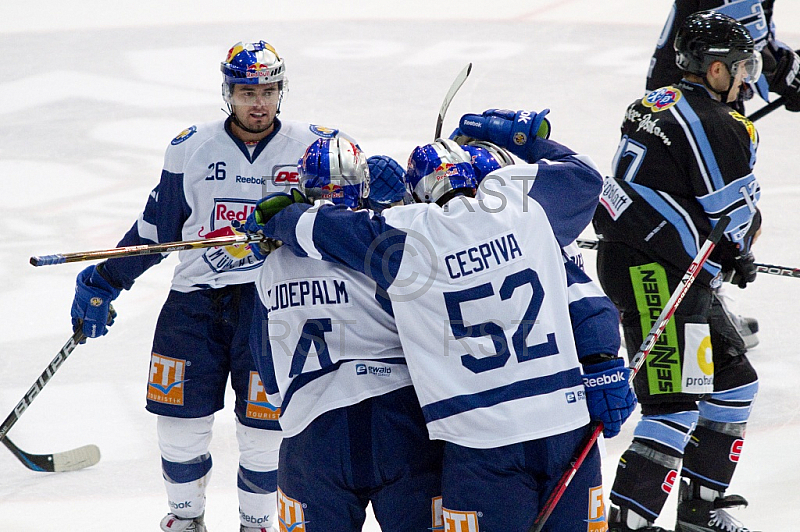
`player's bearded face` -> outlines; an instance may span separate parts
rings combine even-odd
[[[233,85],[231,108],[237,119],[248,129],[255,132],[264,131],[271,127],[276,116],[280,95],[280,91],[277,83],[262,85],[249,85],[237,84]]]

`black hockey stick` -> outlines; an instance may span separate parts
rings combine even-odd
[[[41,472],[60,472],[77,470],[96,464],[100,458],[100,452],[98,447],[94,445],[88,445],[58,453],[39,455],[31,454],[21,450],[7,438],[7,433],[19,419],[32,402],[79,343],[87,338],[79,327],[35,382],[0,426],[0,439],[7,448],[30,470]]]
[[[653,348],[672,316],[691,286],[703,265],[723,235],[725,229],[731,220],[728,216],[722,216],[718,222],[696,256],[654,323],[635,356],[631,359],[629,368],[631,369],[629,384],[632,384],[633,379],[644,364],[645,359]],[[540,532],[566,489],[604,428],[601,422],[596,424],[594,429],[581,448],[580,452],[574,457],[570,466],[562,476],[540,511],[528,532]]]
[[[762,118],[776,109],[782,106],[786,103],[786,98],[782,96],[777,99],[762,107],[747,117],[751,121],[755,121]]]
[[[795,268],[770,264],[756,263],[755,265],[757,273],[762,273],[779,276],[800,278],[800,268]],[[599,242],[595,240],[588,240],[578,239],[576,242],[579,248],[595,250],[598,249]]]
[[[438,115],[435,132],[434,141],[440,138],[444,119],[446,113],[452,100],[457,92],[466,80],[471,71],[472,63],[468,63],[456,77],[451,86],[444,99]]]

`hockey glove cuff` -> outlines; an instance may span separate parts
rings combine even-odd
[[[370,209],[378,213],[393,204],[404,201],[406,195],[405,170],[399,163],[389,156],[381,155],[375,155],[367,159],[369,169],[370,181],[368,205]]]
[[[74,298],[71,309],[73,331],[82,326],[84,335],[90,338],[102,336],[107,333],[107,327],[113,325],[116,313],[110,303],[122,292],[119,288],[115,287],[101,275],[97,265],[92,265],[80,272],[77,278]]]
[[[790,50],[781,50],[773,73],[765,74],[769,83],[770,91],[780,94],[786,98],[785,108],[792,112],[796,112],[800,111],[800,58],[797,53]]]
[[[254,233],[263,232],[265,226],[269,221],[273,217],[279,212],[290,205],[296,203],[303,203],[310,204],[312,203],[299,189],[293,188],[290,193],[278,192],[267,195],[258,202],[255,209],[248,217],[243,227],[244,231],[250,233]]]
[[[545,109],[538,113],[524,110],[515,112],[510,110],[496,109],[485,110],[481,115],[471,114],[465,114],[460,120],[458,128],[463,135],[480,140],[488,140],[510,151],[525,160],[530,147],[538,138],[549,139],[550,131],[550,122],[545,118],[550,109]]]
[[[617,358],[603,362],[584,366],[583,384],[586,391],[587,405],[591,420],[602,422],[604,426],[603,433],[608,439],[620,433],[621,426],[632,413],[637,403],[634,393],[629,383],[630,369],[625,367],[623,359]]]
[[[733,270],[730,282],[743,289],[749,284],[755,281],[757,274],[757,269],[754,256],[752,252],[748,252],[734,258],[733,263]]]

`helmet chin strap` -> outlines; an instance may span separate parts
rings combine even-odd
[[[707,72],[703,74],[703,81],[706,88],[719,96],[722,103],[728,103],[728,99],[731,89],[732,91],[734,80],[734,76],[729,75],[729,79],[728,88],[723,91],[719,91],[713,88],[708,79],[708,74]]]

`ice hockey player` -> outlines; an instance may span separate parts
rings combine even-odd
[[[283,434],[278,479],[278,517],[288,531],[298,526],[309,532],[360,532],[363,526],[369,503],[383,531],[435,530],[441,491],[442,442],[430,440],[403,354],[390,303],[371,278],[342,266],[295,255],[285,246],[272,252],[266,259],[257,281],[260,300],[251,342],[270,402],[280,405]],[[299,165],[300,190],[310,198],[346,208],[359,209],[367,207],[370,177],[364,152],[345,139],[321,139],[310,145]],[[373,168],[387,175],[375,177],[389,188],[394,188],[394,168],[400,168],[394,160],[381,156],[373,158]],[[342,233],[338,238],[354,238],[351,233]],[[376,200],[387,199],[383,193]]]
[[[646,87],[648,91],[679,82],[683,74],[675,62],[673,45],[675,36],[682,22],[690,15],[698,11],[713,10],[731,17],[743,24],[754,39],[756,48],[762,56],[763,74],[758,81],[741,87],[737,99],[728,104],[744,115],[745,102],[757,92],[764,101],[769,101],[769,91],[785,98],[784,108],[794,113],[800,111],[800,57],[788,46],[777,39],[773,19],[773,0],[741,0],[733,2],[726,0],[675,0],[652,57]],[[734,324],[748,349],[758,345],[758,322],[755,318],[744,316],[728,311]],[[728,290],[723,285],[714,291],[727,311],[727,300],[731,299]]]
[[[161,521],[161,529],[170,532],[204,532],[205,494],[213,465],[209,449],[215,412],[222,409],[228,376],[236,396],[235,411],[239,458],[238,489],[241,531],[267,531],[277,524],[275,517],[278,449],[280,441],[277,409],[266,401],[248,343],[253,310],[257,296],[254,282],[261,262],[244,246],[181,251],[169,295],[161,311],[154,334],[147,397],[147,410],[158,416],[157,431],[170,513]],[[287,184],[296,184],[296,163],[313,140],[335,136],[338,131],[298,122],[281,121],[277,117],[284,92],[285,64],[270,43],[235,43],[221,64],[223,97],[229,108],[228,119],[190,127],[172,140],[166,151],[161,180],[151,193],[142,214],[118,244],[122,246],[158,243],[232,234],[231,221],[243,222],[265,192],[284,190]],[[137,277],[162,260],[161,254],[112,259],[81,271],[78,277],[72,312],[73,324],[92,338],[106,334],[109,304],[124,289],[130,289]]]
[[[539,136],[546,113],[491,111],[461,120],[473,124],[472,137],[493,142],[538,163],[501,168],[483,179],[479,190],[469,155],[449,138],[416,148],[410,157],[407,178],[417,204],[395,208],[376,216],[330,206],[315,208],[296,202],[275,214],[272,197],[258,204],[271,214],[262,219],[265,235],[279,239],[295,254],[341,264],[367,275],[389,294],[401,342],[431,438],[445,441],[442,489],[444,529],[527,530],[590,428],[590,419],[603,421],[607,437],[615,435],[636,404],[623,362],[619,357],[618,313],[601,291],[584,291],[570,325],[570,293],[567,282],[579,293],[589,278],[562,256],[561,245],[573,241],[590,221],[600,190],[601,177],[590,161],[555,142]],[[605,527],[599,452],[594,447],[545,526],[547,531]],[[574,201],[562,202],[567,192]]]
[[[628,353],[632,356],[696,254],[702,242],[723,213],[731,217],[724,239],[704,266],[633,383],[643,412],[630,446],[621,457],[611,493],[610,531],[615,532],[664,530],[654,525],[673,486],[680,486],[676,531],[685,532],[714,531],[745,532],[725,509],[747,502],[739,495],[725,495],[741,453],[746,423],[758,389],[757,376],[746,355],[744,343],[712,291],[728,273],[742,289],[756,278],[751,243],[761,221],[756,205],[761,193],[753,171],[759,136],[751,122],[726,104],[735,100],[742,84],[758,80],[762,60],[746,27],[726,15],[710,11],[689,15],[675,37],[676,60],[683,73],[682,82],[656,90],[627,107],[622,127],[622,138],[614,163],[614,177],[606,180],[594,223],[599,239],[597,271],[604,290],[620,309]]]

